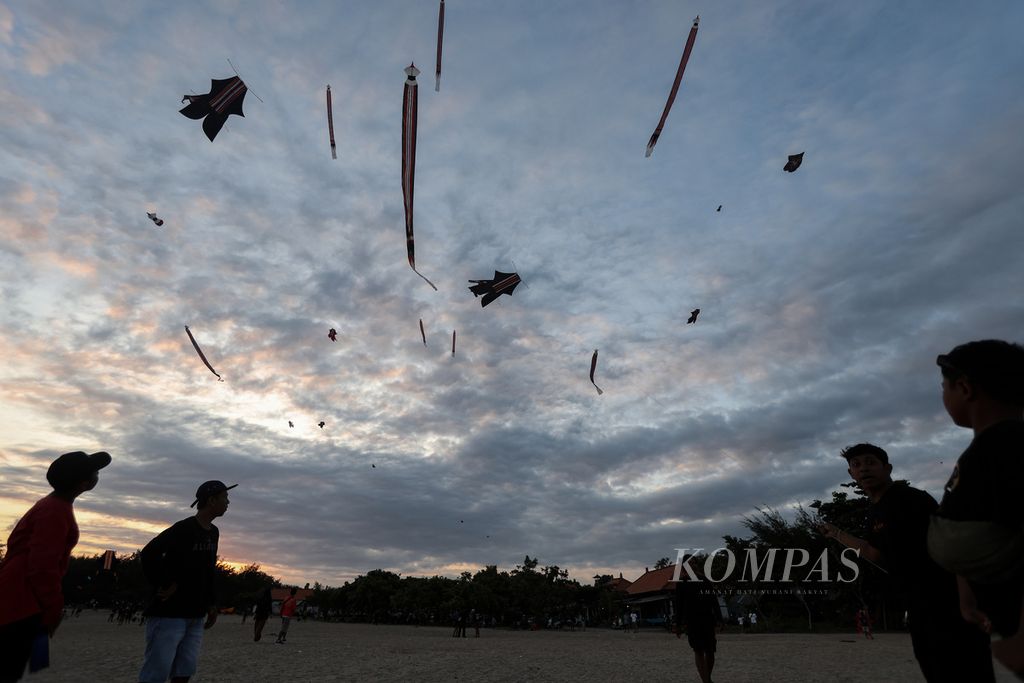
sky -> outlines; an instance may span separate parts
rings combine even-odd
[[[631,2],[447,0],[441,91],[434,91],[437,1],[275,2],[263,0],[159,3],[26,1],[0,4],[0,487],[0,536],[48,489],[45,469],[62,452],[106,450],[114,458],[96,489],[77,499],[81,554],[135,551],[167,525],[188,516],[197,484],[213,478],[237,485],[221,527],[220,556],[238,566],[255,563],[287,582],[338,584],[378,567],[410,576],[455,575],[493,564],[509,570],[529,555],[586,583],[596,574],[635,576],[678,548],[716,548],[761,506],[783,510],[827,496],[849,479],[840,449],[867,440],[888,449],[895,474],[939,497],[952,464],[972,438],[944,413],[935,356],[973,338],[1023,340],[1024,115],[1024,4],[995,0],[965,9],[956,2]],[[401,175],[402,70],[413,61],[421,70],[415,198],[416,264],[437,292],[410,270],[406,256]],[[233,76],[229,59],[248,84],[244,118],[232,117],[213,143],[179,111],[184,94],[207,92],[210,79]],[[643,153],[665,103],[690,26],[699,13],[700,26],[681,88],[652,157]],[[518,271],[524,284],[483,309],[466,287],[496,271]],[[330,83],[338,160],[329,155],[325,96]],[[184,333],[187,324],[224,382],[207,371]],[[798,172],[782,172],[788,154],[806,152]],[[593,350],[598,350],[598,395],[588,376]]]

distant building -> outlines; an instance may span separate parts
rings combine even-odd
[[[291,587],[286,587],[282,588],[271,588],[272,610],[274,614],[280,614],[280,604],[290,595]],[[312,596],[315,592],[311,589],[302,588],[297,590],[295,595],[297,607],[301,607],[305,600]]]

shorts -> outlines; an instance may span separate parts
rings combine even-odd
[[[151,616],[146,619],[146,646],[143,666],[139,676],[140,683],[163,683],[173,677],[188,677],[196,674],[205,621],[204,617],[190,618],[156,617]]]
[[[692,629],[688,631],[687,638],[688,643],[693,650],[708,653],[716,653],[717,640],[713,629],[709,631],[705,630],[694,630]]]

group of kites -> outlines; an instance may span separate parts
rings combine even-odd
[[[416,269],[414,245],[413,206],[417,127],[418,83],[416,79],[420,72],[413,63],[404,70],[406,77],[403,96],[402,129],[402,175],[408,262],[413,271],[436,291],[437,287]],[[230,115],[244,116],[242,105],[248,88],[237,71],[234,77],[220,80],[212,79],[209,93],[200,95],[185,95],[181,101],[189,103],[179,112],[188,118],[202,121],[203,130],[212,143]],[[647,144],[645,156],[650,157],[661,134],[677,94],[694,45],[699,25],[699,15],[694,21],[688,35],[669,95],[658,123]],[[502,294],[511,295],[521,280],[517,272],[506,273],[496,270],[492,279],[469,280],[469,290],[477,297],[482,297],[480,306],[485,307]],[[438,23],[435,80],[435,92],[440,89],[445,8],[445,0],[440,0]],[[326,95],[328,130],[332,159],[337,159],[330,85],[327,85]],[[188,326],[185,330],[195,350],[206,366],[219,380],[224,381],[207,359]],[[789,155],[783,171],[794,172],[802,165],[802,153]],[[600,396],[603,392],[594,379],[599,351],[595,349],[592,355],[589,378]],[[701,308],[695,308],[690,315],[686,324],[695,324]],[[154,213],[147,212],[148,217],[159,227],[165,222]],[[419,324],[424,346],[428,342],[421,318]],[[331,328],[328,334],[331,341],[336,341],[337,330]],[[452,332],[452,354],[455,354],[456,332]],[[325,423],[321,421],[317,425],[323,428]]]

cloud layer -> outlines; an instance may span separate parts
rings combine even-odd
[[[1019,3],[997,3],[964,15],[954,3],[930,4],[927,12],[886,2],[809,10],[802,4],[721,3],[705,14],[678,98],[652,158],[643,158],[696,8],[656,1],[595,7],[592,3],[448,3],[442,91],[431,88],[437,7],[382,4],[185,2],[153,8],[111,1],[55,10],[52,2],[0,7],[0,339],[7,357],[0,371],[0,521],[6,531],[45,487],[49,460],[67,450],[107,449],[115,457],[96,490],[80,499],[81,551],[133,550],[187,512],[197,483],[213,478],[240,484],[220,528],[225,559],[263,564],[293,582],[337,583],[378,566],[409,574],[456,573],[462,566],[513,565],[529,552],[586,580],[595,570],[635,573],[679,547],[713,546],[759,504],[782,507],[826,495],[846,478],[840,448],[867,439],[888,448],[898,474],[936,494],[970,435],[954,429],[942,411],[934,356],[965,340],[991,337],[1021,340],[1020,216],[1024,214],[1024,154]],[[413,60],[422,69],[416,195],[416,265],[440,287],[435,294],[406,264],[400,175],[401,69]],[[178,109],[181,96],[231,74],[228,57],[250,85],[243,118],[232,117],[213,145]],[[526,283],[484,310],[465,288],[467,280],[516,267]],[[323,94],[331,83],[339,160],[330,160]],[[187,324],[225,381],[218,384],[190,347]],[[597,396],[586,375],[594,348],[600,349]],[[781,172],[787,153],[807,152],[795,175]],[[694,307],[703,309],[697,325],[684,324]]]

